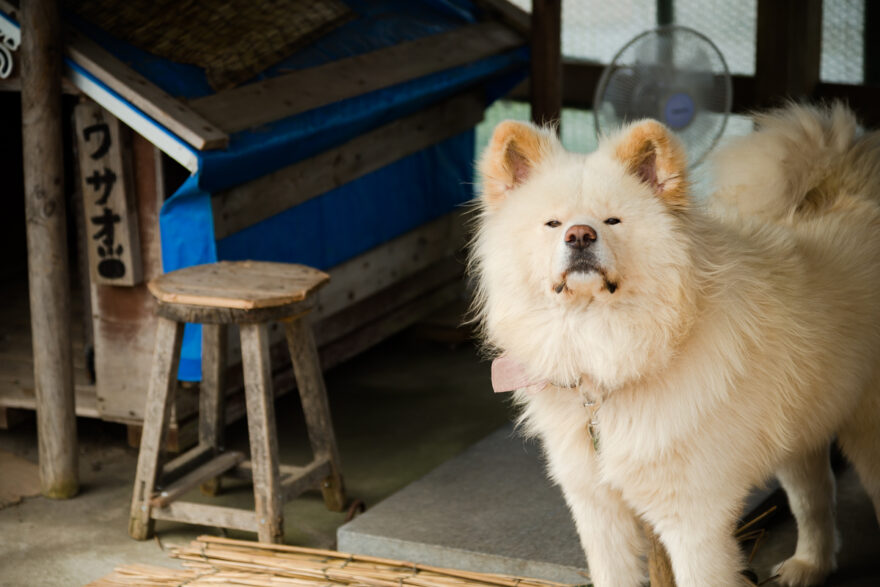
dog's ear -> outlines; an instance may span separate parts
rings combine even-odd
[[[489,144],[482,156],[479,165],[483,186],[483,198],[490,208],[496,207],[505,199],[509,192],[527,181],[537,165],[549,155],[559,144],[554,133],[548,129],[543,129],[529,123],[508,120],[500,123],[495,129]]]
[[[653,120],[647,120],[635,124],[623,132],[615,147],[614,155],[626,168],[628,172],[653,189],[658,196],[673,209],[685,209],[688,204],[688,189],[686,173],[686,155],[678,139],[662,124]]]

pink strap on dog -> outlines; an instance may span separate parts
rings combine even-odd
[[[491,368],[491,377],[493,389],[495,393],[504,393],[522,389],[532,393],[539,391],[545,387],[548,381],[543,380],[534,380],[530,378],[522,364],[504,355],[493,360]]]

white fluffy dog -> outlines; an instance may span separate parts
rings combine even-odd
[[[835,434],[880,513],[880,135],[857,136],[854,115],[841,105],[826,109],[792,106],[757,118],[759,130],[719,151],[715,159],[718,192],[709,206],[690,197],[682,146],[664,126],[652,120],[635,123],[602,141],[597,151],[587,155],[566,152],[551,131],[512,121],[500,123],[479,164],[483,185],[470,261],[479,286],[475,306],[488,345],[499,356],[498,377],[512,380],[527,429],[542,439],[551,477],[560,485],[572,512],[596,587],[638,586],[646,579],[644,520],[651,525],[668,551],[678,587],[741,584],[744,562],[733,533],[749,489],[776,474],[787,492],[799,531],[796,553],[779,570],[784,585],[811,585],[821,582],[835,566],[834,485],[827,451]]]

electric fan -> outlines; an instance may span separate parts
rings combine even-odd
[[[679,26],[665,26],[639,34],[621,49],[602,73],[595,95],[594,106],[596,129],[599,135],[613,130],[628,122],[644,118],[653,118],[664,123],[680,137],[688,153],[690,167],[694,167],[702,161],[722,135],[731,107],[732,91],[729,70],[721,52],[706,36],[690,28]]]

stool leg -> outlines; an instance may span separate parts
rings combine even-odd
[[[129,529],[129,533],[134,539],[143,540],[153,535],[150,500],[154,491],[159,471],[159,459],[163,444],[172,403],[171,399],[177,383],[177,372],[184,325],[159,316],[150,378],[133,495]]]
[[[228,327],[224,324],[202,324],[202,379],[200,388],[199,423],[199,445],[212,447],[214,456],[219,455],[223,450],[225,434],[225,401],[227,360],[226,362]],[[207,495],[217,495],[221,488],[221,477],[218,476],[201,484],[201,491]]]
[[[330,511],[342,511],[345,506],[345,496],[338,451],[320,362],[311,327],[306,322],[303,317],[284,321],[284,326],[306,422],[310,441],[315,457],[328,459],[331,464],[332,473],[323,483],[322,488],[325,505]]]
[[[274,412],[274,397],[272,389],[268,334],[265,324],[241,324],[240,329],[248,425],[250,440],[256,516],[258,527],[258,538],[259,542],[279,543],[283,541],[283,497],[281,492],[275,417]]]

